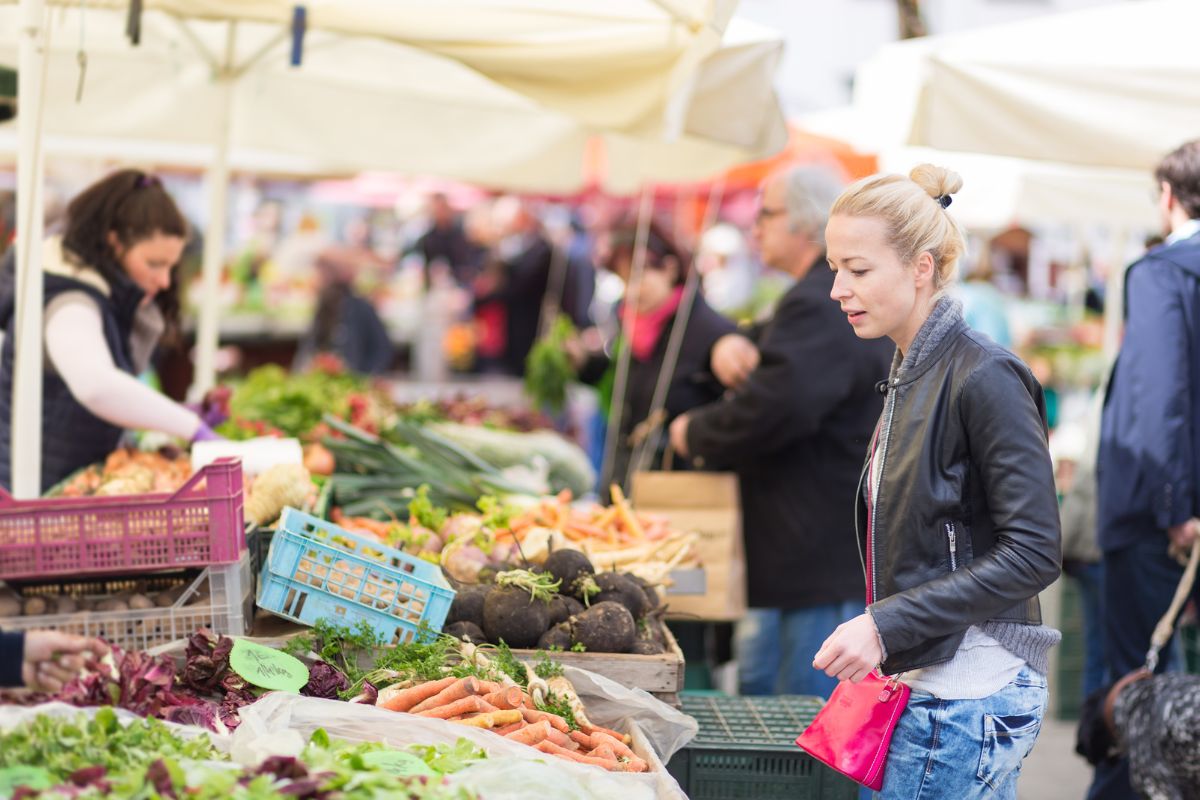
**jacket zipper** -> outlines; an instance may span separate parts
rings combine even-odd
[[[880,449],[878,476],[878,481],[872,480],[872,475],[868,473],[868,481],[872,482],[871,491],[872,498],[870,522],[868,533],[868,548],[869,574],[868,579],[871,589],[871,602],[875,602],[878,597],[876,561],[876,524],[879,488],[882,484],[882,478],[886,464],[887,448],[894,416],[895,401],[894,384],[888,394],[887,405],[887,421],[879,445]]]
[[[957,570],[957,538],[956,529],[953,522],[946,522],[945,527],[948,540],[950,553],[950,564],[952,572]]]

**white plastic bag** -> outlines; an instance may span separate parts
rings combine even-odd
[[[659,700],[643,690],[627,688],[606,677],[583,669],[565,666],[564,675],[573,686],[584,705],[588,719],[597,724],[619,731],[626,731],[634,722],[659,757],[666,762],[696,736],[699,728],[696,720]]]
[[[321,727],[333,738],[353,742],[381,742],[397,748],[413,744],[453,744],[463,737],[486,751],[492,760],[542,762],[546,768],[539,775],[553,776],[549,785],[554,787],[554,794],[585,800],[610,800],[616,796],[626,800],[643,797],[664,800],[687,800],[685,795],[635,725],[632,729],[633,747],[650,764],[650,773],[608,773],[601,768],[560,759],[483,729],[371,706],[274,692],[240,710],[241,723],[233,735],[235,752],[241,752],[250,740],[266,738],[285,730],[299,731],[305,738]],[[480,780],[493,781],[491,770],[482,770]],[[269,755],[260,743],[257,748],[259,755]],[[542,795],[530,793],[525,786],[525,797]],[[599,717],[594,721],[604,724]]]

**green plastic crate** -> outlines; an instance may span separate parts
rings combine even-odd
[[[857,800],[858,785],[819,763],[795,745],[795,739],[810,723],[823,704],[821,698],[805,696],[733,697],[685,694],[681,696],[683,711],[699,721],[699,735],[671,759],[668,769],[692,800]]]

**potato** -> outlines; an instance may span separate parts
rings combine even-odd
[[[133,610],[146,610],[155,608],[155,603],[143,594],[135,594],[129,598],[128,603],[129,608]]]
[[[94,608],[98,612],[119,612],[128,611],[129,607],[128,603],[118,597],[112,597],[99,601]]]
[[[78,607],[74,598],[65,595],[55,598],[54,603],[54,613],[59,614],[69,614],[76,613]]]
[[[22,604],[19,598],[7,596],[0,596],[0,618],[21,616],[22,611]]]
[[[23,614],[26,616],[38,616],[45,615],[49,608],[48,604],[45,599],[38,597],[32,597],[25,600],[23,606]]]

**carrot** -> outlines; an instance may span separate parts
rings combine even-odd
[[[623,744],[627,745],[632,741],[632,737],[627,734],[621,734],[615,731],[599,726],[594,725],[590,723],[586,725],[581,724],[581,728],[586,732],[594,736],[597,733],[602,733]]]
[[[412,713],[418,714],[430,709],[443,706],[468,696],[478,694],[478,681],[470,676],[455,680],[433,695],[429,697],[408,710]]]
[[[536,746],[539,742],[544,741],[553,730],[548,722],[542,721],[535,724],[529,724],[518,730],[505,734],[506,738],[531,746]]]
[[[619,485],[613,484],[611,488],[611,493],[614,505],[618,506],[619,516],[629,533],[634,535],[639,538],[645,538],[644,531],[627,504],[624,494]]]
[[[579,745],[588,750],[592,750],[595,746],[589,734],[582,733],[584,732],[577,730],[570,732],[570,738]]]
[[[573,492],[569,489],[564,489],[559,492],[555,499],[560,505],[569,505],[573,498]]]
[[[524,719],[529,722],[534,723],[541,721],[547,721],[554,728],[564,734],[570,735],[570,727],[563,718],[557,715],[531,708],[526,707],[521,709]]]
[[[614,506],[609,508],[601,513],[592,520],[591,524],[601,529],[606,529],[616,521],[620,509]]]
[[[483,699],[500,709],[516,709],[521,707],[524,703],[524,694],[520,688],[516,686],[511,686],[484,695]]]
[[[421,712],[417,715],[430,718],[446,719],[475,712],[482,713],[488,713],[499,710],[476,695],[469,695],[448,704]]]
[[[624,742],[600,730],[591,733],[592,742],[598,746],[609,746],[614,750],[616,755],[634,761],[640,759]]]
[[[569,522],[566,526],[566,530],[573,531],[583,536],[594,538],[603,539],[608,535],[604,529],[595,525],[581,522]]]
[[[588,754],[594,757],[606,759],[617,760],[617,756],[611,745],[607,744],[604,744],[594,749]]]
[[[579,746],[566,734],[552,727],[550,733],[547,735],[546,740],[560,746],[574,751],[579,749]]]
[[[503,736],[507,736],[512,733],[523,730],[530,726],[522,720],[522,721],[494,729],[494,732]]]
[[[437,681],[433,681],[394,691],[389,687],[380,692],[376,705],[394,711],[408,711],[414,706],[437,694],[454,683],[457,679],[452,676]]]
[[[460,724],[488,729],[514,724],[522,720],[520,712],[515,710],[498,710],[455,721]]]
[[[617,760],[608,760],[580,754],[568,749],[556,745],[549,741],[542,741],[535,745],[536,749],[548,754],[559,756],[576,762],[598,766],[611,771],[623,771],[621,762]]]

